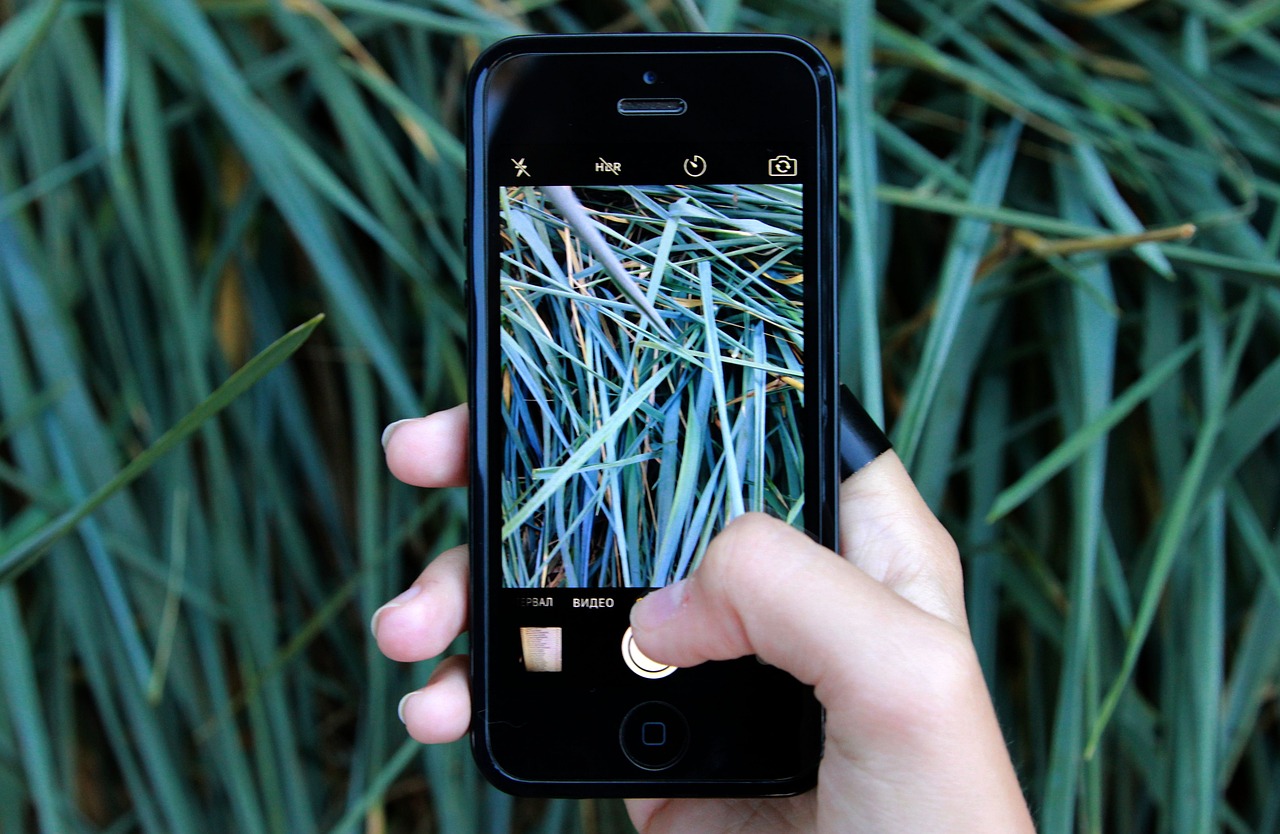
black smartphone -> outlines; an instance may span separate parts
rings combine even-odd
[[[801,793],[814,785],[822,746],[822,713],[809,688],[754,657],[676,669],[647,658],[630,637],[629,610],[641,595],[690,575],[717,531],[742,512],[770,512],[830,547],[836,542],[836,420],[834,90],[831,67],[812,44],[786,35],[683,35],[523,36],[498,43],[480,57],[469,80],[469,291],[471,339],[472,745],[478,763],[494,785],[515,794],[566,796],[757,796]]]

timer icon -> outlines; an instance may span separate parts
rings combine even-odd
[[[685,173],[691,177],[701,177],[706,171],[707,166],[705,160],[701,155],[696,155],[684,160],[683,167]]]

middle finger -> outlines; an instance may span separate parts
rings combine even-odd
[[[446,551],[434,559],[406,591],[379,609],[373,618],[372,627],[380,650],[390,659],[403,662],[417,662],[440,655],[466,629],[468,610],[469,548],[464,544]]]

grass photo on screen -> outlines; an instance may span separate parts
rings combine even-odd
[[[505,588],[657,587],[679,580],[697,566],[710,540],[729,520],[748,511],[765,511],[800,527],[805,502],[801,411],[804,393],[802,186],[798,184],[682,186],[511,186],[500,189],[500,210],[502,463],[502,563]]]

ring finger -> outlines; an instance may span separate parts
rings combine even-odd
[[[373,616],[371,627],[380,649],[388,658],[403,662],[416,662],[439,656],[465,630],[468,615],[467,594],[469,549],[464,545],[446,551],[434,559],[407,590],[380,608]]]

